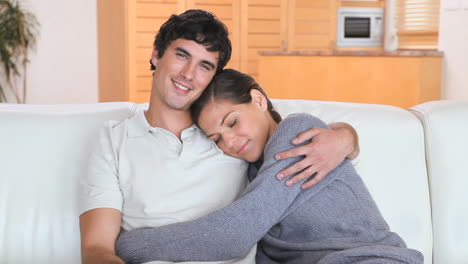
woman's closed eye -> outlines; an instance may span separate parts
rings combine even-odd
[[[210,137],[212,138],[208,138],[216,143],[214,144],[218,144],[220,140],[220,137]]]
[[[230,128],[234,127],[237,123],[237,119],[234,119],[229,126]]]

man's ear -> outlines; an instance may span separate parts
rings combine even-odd
[[[152,64],[156,67],[157,66],[158,58],[158,51],[155,49],[153,49],[151,59]]]
[[[250,92],[252,99],[252,103],[261,110],[264,111],[268,110],[267,109],[267,102],[266,98],[260,91],[256,89],[252,89]]]

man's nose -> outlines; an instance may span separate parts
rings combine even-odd
[[[182,76],[187,80],[191,80],[195,77],[196,71],[196,65],[195,65],[192,63],[188,62],[183,68],[181,72]]]

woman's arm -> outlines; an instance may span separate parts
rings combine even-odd
[[[276,180],[275,175],[281,170],[296,162],[299,158],[294,158],[278,161],[274,160],[274,154],[292,148],[291,139],[306,128],[317,126],[325,127],[324,123],[310,115],[306,116],[302,115],[286,119],[279,125],[265,148],[264,161],[255,180],[250,183],[240,198],[230,205],[201,218],[192,221],[155,228],[138,229],[121,234],[116,245],[117,254],[127,263],[138,263],[157,260],[180,261],[208,261],[233,259],[245,256],[254,245],[267,233],[270,228],[280,221],[283,214],[301,191],[300,186],[288,187]]]

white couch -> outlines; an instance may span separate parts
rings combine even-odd
[[[457,264],[468,263],[468,193],[464,191],[468,184],[468,164],[465,160],[465,151],[468,147],[468,102],[435,101],[414,107],[410,111],[390,106],[349,103],[290,100],[273,100],[282,115],[295,112],[309,112],[328,122],[343,121],[355,126],[360,138],[361,153],[354,163],[392,229],[397,232],[406,240],[409,247],[418,249],[425,255],[426,263],[443,264]],[[80,263],[80,244],[78,214],[78,178],[84,174],[92,142],[98,130],[106,120],[127,118],[136,108],[147,106],[121,102],[84,105],[22,105],[0,104],[0,263]]]

